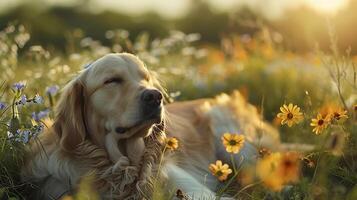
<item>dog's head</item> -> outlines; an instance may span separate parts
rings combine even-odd
[[[71,150],[88,138],[98,145],[102,145],[105,134],[112,133],[117,134],[117,138],[127,138],[136,136],[143,137],[150,133],[150,128],[155,124],[161,122],[163,110],[162,102],[163,97],[160,91],[161,87],[157,81],[138,58],[130,54],[109,54],[95,61],[76,78],[66,86],[57,106],[57,110],[54,126],[55,132],[59,134],[61,147],[66,150]]]

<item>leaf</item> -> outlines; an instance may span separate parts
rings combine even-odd
[[[13,134],[15,135],[17,132],[17,131],[20,127],[20,122],[18,118],[16,116],[14,119],[13,117],[10,121],[9,131]]]

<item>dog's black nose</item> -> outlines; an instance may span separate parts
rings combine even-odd
[[[141,99],[143,103],[147,106],[149,106],[155,108],[160,106],[163,98],[161,92],[155,89],[148,89],[144,90],[141,96]]]

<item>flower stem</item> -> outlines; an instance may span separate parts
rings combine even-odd
[[[257,181],[259,182],[252,183],[247,185],[237,192],[232,198],[236,198],[240,193],[249,188],[260,184],[263,182],[261,181]]]
[[[216,199],[217,199],[219,200],[222,196],[223,194],[235,179],[237,177],[238,173],[238,172],[234,174],[229,180],[225,186],[224,184],[224,187],[219,192]]]
[[[163,150],[161,156],[160,154],[160,159],[157,172],[155,178],[157,180],[158,180],[159,172],[160,172],[163,159],[165,153],[167,148],[165,144],[165,146]]]
[[[15,107],[16,97],[14,97],[13,100],[11,107],[12,107],[12,118],[15,118]]]
[[[233,154],[230,154],[231,160],[232,165],[234,173],[235,173],[236,175],[237,171],[234,158]]]

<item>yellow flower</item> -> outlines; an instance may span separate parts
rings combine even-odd
[[[300,158],[301,156],[296,152],[287,152],[282,155],[278,169],[278,173],[283,177],[284,181],[284,183],[292,182],[296,182],[297,181],[299,177],[300,167]]]
[[[285,103],[281,108],[280,106],[281,113],[278,113],[277,117],[281,120],[281,125],[287,124],[290,127],[295,124],[297,124],[303,119],[303,115],[300,111],[300,108],[296,105],[294,105],[290,103],[288,106]]]
[[[166,148],[170,149],[171,150],[176,150],[178,148],[179,144],[178,140],[174,137],[170,138],[166,138]]]
[[[310,125],[315,128],[313,128],[313,132],[318,135],[321,134],[322,131],[329,125],[330,121],[330,116],[327,116],[323,118],[321,114],[318,114],[316,118],[312,120],[310,124]]]
[[[228,133],[224,133],[224,134],[221,139],[222,139],[223,145],[225,146],[226,150],[228,153],[232,153],[237,154],[243,146],[244,144],[245,139],[244,135],[232,134]]]
[[[232,173],[232,171],[227,164],[223,164],[221,160],[217,160],[215,164],[210,164],[209,169],[211,171],[212,175],[216,176],[220,181],[223,181],[227,179],[228,175]]]
[[[333,122],[342,123],[348,118],[347,113],[347,111],[342,108],[341,107],[337,105],[332,103],[328,103],[320,108],[319,112],[323,118],[328,117],[329,117],[329,121],[332,123]]]
[[[331,116],[331,120],[332,119],[339,123],[343,123],[348,117],[347,115],[347,111],[342,109],[343,108],[339,108],[335,110],[331,113],[330,118]]]
[[[298,180],[300,172],[300,157],[298,153],[294,152],[287,152],[285,153],[273,153],[264,157],[264,158],[258,161],[257,166],[257,174],[263,182],[265,186],[275,191],[281,190],[285,183],[294,182]]]
[[[277,175],[277,168],[281,157],[281,153],[273,153],[271,154],[266,156],[262,159],[258,161],[257,166],[257,174],[264,184],[266,186],[271,189],[275,191],[279,191],[282,187],[283,185],[283,181],[282,177],[278,176]]]

